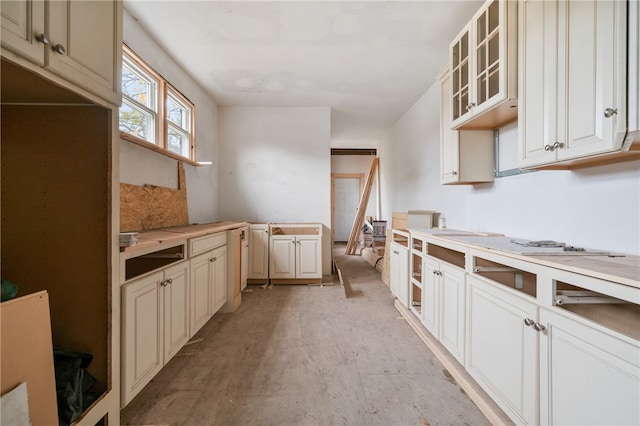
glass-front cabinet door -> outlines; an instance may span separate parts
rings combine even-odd
[[[470,111],[469,107],[471,90],[470,85],[471,81],[470,74],[471,69],[470,50],[470,25],[468,25],[454,41],[451,46],[450,53],[452,94],[451,113],[452,113],[451,120],[455,121],[466,115]]]
[[[476,74],[475,78],[476,88],[476,105],[472,105],[479,107],[488,100],[499,93],[500,59],[499,50],[500,46],[499,5],[498,1],[494,0],[489,5],[475,20],[476,36],[474,47],[476,60]]]
[[[453,128],[484,129],[493,128],[517,118],[517,1],[487,0],[450,46],[450,61],[452,92],[451,119]]]

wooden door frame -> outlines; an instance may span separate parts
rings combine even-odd
[[[334,223],[335,211],[335,195],[334,191],[335,179],[348,178],[359,179],[360,185],[360,195],[359,200],[362,196],[362,194],[364,183],[365,173],[331,173],[331,241],[332,247],[334,242],[334,231],[335,227]]]

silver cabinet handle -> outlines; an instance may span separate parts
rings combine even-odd
[[[398,255],[400,253],[398,251],[394,250],[393,253]]]
[[[41,43],[45,45],[49,45],[50,43],[50,41],[46,35],[46,34],[43,33],[36,36],[36,40]]]
[[[57,44],[51,49],[53,50],[57,53],[62,55],[66,54],[66,50],[63,45],[59,44]]]
[[[552,151],[553,149],[553,147],[552,146],[547,144],[547,145],[544,146],[544,150],[547,151]]]
[[[535,321],[529,318],[525,318],[524,320],[524,324],[527,326],[530,326],[534,324],[535,322]]]
[[[168,282],[167,284],[167,280],[162,280],[164,281],[161,281],[160,285],[163,286],[167,286]]]
[[[209,260],[210,262],[214,262],[218,259],[215,257],[211,258]]]
[[[475,103],[470,103],[466,106],[466,110],[469,111],[475,106]]]
[[[173,284],[171,283],[173,282],[171,278],[170,278],[165,281],[169,284]]]
[[[617,114],[617,109],[610,108],[606,108],[603,113],[605,118],[609,118]]]
[[[456,171],[452,171],[451,174],[452,176],[456,176],[457,174],[457,172]]]
[[[553,148],[557,149],[562,148],[564,147],[564,143],[559,142],[555,142],[553,146]]]
[[[539,323],[534,323],[533,326],[535,330],[541,332],[539,331],[543,331],[547,328],[545,326]]]

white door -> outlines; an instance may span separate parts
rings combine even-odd
[[[212,317],[211,300],[213,298],[211,284],[211,270],[210,266],[211,260],[211,253],[205,253],[190,260],[190,278],[191,282],[190,295],[190,335],[192,336]]]
[[[334,178],[334,241],[339,241],[341,242],[348,241],[358,207],[360,198],[360,178]]]

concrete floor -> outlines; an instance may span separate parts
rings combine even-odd
[[[242,306],[234,314],[216,314],[191,341],[203,340],[186,346],[121,413],[121,423],[127,425],[454,425],[483,425],[489,422],[454,381],[443,371],[443,367],[393,307],[394,299],[376,271],[359,256],[337,256],[336,260],[347,282],[348,298],[342,286],[278,285],[269,290],[249,285],[251,292],[243,294]]]

